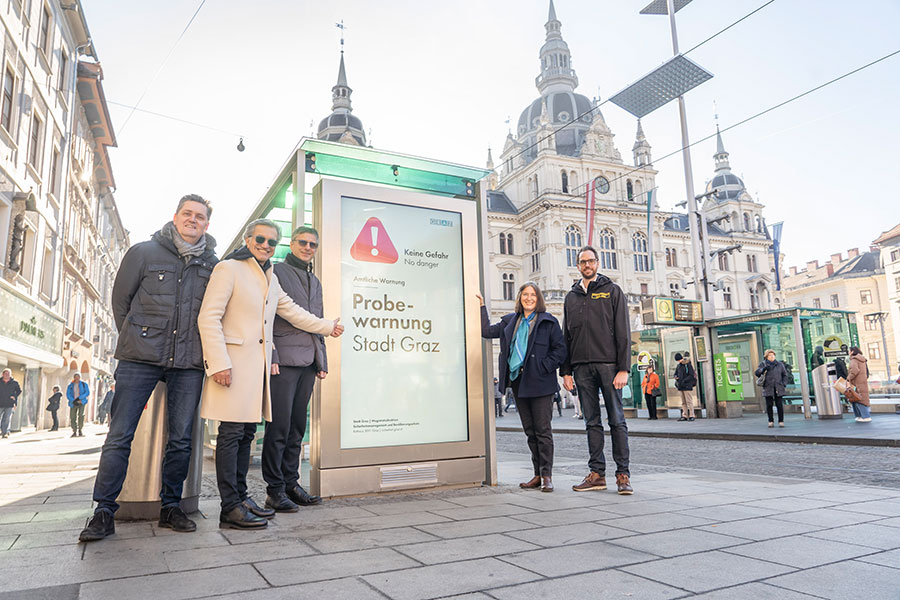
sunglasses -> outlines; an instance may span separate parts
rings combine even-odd
[[[310,246],[309,247],[314,250],[318,248],[319,243],[300,239],[293,240],[293,242],[298,244],[301,248],[302,247]]]
[[[276,239],[268,238],[268,239],[264,236],[260,235],[256,235],[254,239],[257,244],[268,243],[269,247],[273,248],[277,247],[279,241]]]

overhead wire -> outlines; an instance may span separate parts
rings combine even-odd
[[[135,111],[148,114],[189,125],[225,134],[236,137],[246,137],[241,134],[189,120],[145,109],[140,108],[136,106],[114,101],[107,100],[108,105],[109,104],[131,109]]]
[[[146,95],[181,41],[193,23],[206,1],[207,0],[201,0],[195,11],[177,39],[145,87],[137,101],[132,107],[132,109],[126,117],[122,125],[117,128],[120,138],[125,128],[140,105]]]

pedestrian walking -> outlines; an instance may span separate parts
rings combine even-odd
[[[271,381],[273,350],[273,326],[276,313],[296,328],[313,334],[338,336],[344,330],[338,321],[319,318],[297,305],[282,289],[269,261],[281,237],[279,226],[268,218],[250,222],[244,232],[244,245],[218,263],[212,273],[197,319],[203,350],[203,358],[207,379],[202,395],[201,418],[219,421],[215,458],[217,482],[221,505],[219,524],[220,528],[259,529],[267,526],[267,518],[274,516],[275,510],[260,507],[248,494],[246,478],[249,469],[251,444],[260,421],[272,422]]]
[[[584,420],[580,399],[578,394],[577,385],[570,390],[566,390],[573,396],[573,402],[575,409],[575,413],[572,417],[580,420]]]
[[[500,339],[500,351],[498,365],[500,386],[511,386],[516,399],[516,404],[532,459],[534,476],[531,480],[518,484],[523,489],[539,489],[544,492],[553,492],[552,473],[554,448],[551,424],[553,399],[559,388],[555,372],[566,358],[566,349],[558,321],[546,309],[542,292],[535,283],[527,282],[519,288],[515,305],[515,312],[504,315],[498,323],[491,325],[482,295],[477,294],[481,307],[482,336],[487,339]]]
[[[810,359],[810,365],[812,370],[824,364],[825,364],[824,349],[822,346],[816,346],[813,354]]]
[[[606,490],[605,474],[604,435],[601,419],[600,398],[601,393],[606,410],[612,443],[612,454],[616,464],[616,481],[618,494],[628,495],[634,493],[630,481],[628,436],[622,401],[622,389],[627,385],[631,362],[631,339],[627,300],[621,288],[604,275],[598,273],[598,254],[592,246],[585,246],[578,252],[578,268],[583,278],[576,281],[564,300],[564,318],[563,329],[568,355],[560,370],[566,389],[573,390],[577,384],[585,423],[589,453],[589,473],[580,484],[573,486],[574,491]]]
[[[59,409],[62,395],[59,386],[52,386],[53,394],[48,399],[48,404],[46,410],[51,413],[52,420],[53,424],[49,431],[58,431],[59,425],[58,417],[57,413]]]
[[[72,437],[84,437],[83,431],[84,413],[85,409],[90,393],[89,387],[87,383],[82,381],[79,373],[75,373],[71,382],[68,384],[66,392],[70,414],[70,422],[72,430]]]
[[[858,396],[858,400],[851,400],[851,404],[855,413],[857,422],[871,422],[870,409],[870,400],[868,382],[869,372],[867,364],[867,358],[863,355],[858,347],[854,346],[850,348],[850,363],[847,381],[851,385]]]
[[[105,395],[101,403],[98,407],[98,420],[99,424],[104,424],[109,415],[112,403],[114,397],[115,383],[113,383]]]
[[[504,412],[507,414],[510,407],[517,409],[515,401],[515,397],[511,387],[506,387],[506,400],[504,408]]]
[[[768,427],[774,427],[773,416],[773,406],[777,408],[778,426],[784,428],[784,408],[783,397],[785,393],[785,388],[788,383],[788,374],[784,364],[776,358],[775,350],[767,349],[764,353],[764,359],[759,365],[755,372],[755,376],[762,381],[762,388],[766,403],[766,410],[768,418]]]
[[[300,506],[319,505],[323,500],[318,496],[310,495],[300,484],[300,470],[302,443],[307,427],[307,409],[316,379],[324,381],[328,372],[327,355],[323,336],[296,328],[281,316],[274,317],[271,377],[272,421],[266,423],[262,454],[262,475],[267,484],[266,506],[278,512],[297,512]],[[292,233],[290,251],[283,262],[274,265],[273,270],[280,286],[291,300],[317,318],[323,317],[322,284],[312,270],[312,265],[319,243],[319,234],[314,228],[302,226]]]
[[[504,416],[503,405],[503,396],[500,390],[499,379],[496,377],[493,378],[494,392],[494,397],[496,417],[499,418]]]
[[[22,391],[18,382],[12,378],[12,371],[7,368],[2,370],[2,376],[0,376],[0,437],[4,438],[8,438],[9,434],[11,418],[17,406],[18,398]]]
[[[115,353],[118,364],[115,375],[117,383],[110,411],[110,427],[103,447],[93,492],[96,509],[93,517],[80,536],[81,541],[99,540],[115,532],[114,515],[119,506],[116,502],[126,476],[133,437],[146,405],[158,383],[162,380],[166,385],[167,439],[162,467],[160,526],[179,532],[196,531],[196,525],[180,508],[181,496],[190,465],[192,432],[203,381],[202,359],[197,317],[211,272],[216,262],[214,238],[206,233],[212,210],[210,203],[199,195],[191,194],[180,198],[172,219],[148,240],[132,246],[122,259],[113,288],[111,305],[119,335]]]
[[[690,355],[688,351],[683,354],[677,353],[673,356],[678,363],[674,372],[675,384],[676,389],[680,392],[682,403],[682,414],[678,421],[694,421],[694,401],[693,390],[697,383],[697,378],[695,369],[690,360]]]
[[[652,363],[647,369],[641,385],[644,397],[648,410],[649,416],[649,420],[657,420],[657,399],[660,394],[660,381],[658,376],[655,372]]]
[[[836,378],[842,378],[847,379],[849,375],[849,371],[845,361],[843,357],[839,356],[834,359],[833,363],[835,367],[835,372]]]
[[[563,417],[562,404],[562,398],[559,391],[557,391],[553,398],[553,400],[556,405],[559,417]],[[552,416],[552,408],[551,410],[551,418]]]

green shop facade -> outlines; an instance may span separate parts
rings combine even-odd
[[[847,348],[859,344],[855,312],[795,307],[707,320],[712,346],[707,353],[699,352],[696,344],[697,328],[690,326],[673,326],[650,328],[632,332],[632,354],[634,358],[629,386],[625,391],[625,406],[631,409],[646,408],[640,386],[643,373],[638,364],[638,356],[645,351],[651,356],[661,381],[662,396],[657,400],[659,408],[679,409],[681,405],[680,393],[674,387],[675,354],[689,351],[696,368],[698,355],[706,355],[709,361],[718,353],[728,353],[738,356],[740,364],[743,412],[764,412],[765,404],[761,391],[756,385],[753,373],[761,361],[765,350],[772,349],[789,370],[790,382],[785,393],[788,403],[802,408],[808,418],[815,403],[811,375],[811,361],[817,348],[821,348],[826,362],[842,356],[847,361]],[[695,387],[695,406],[698,410],[704,406],[703,385]],[[702,378],[702,368],[697,371]]]

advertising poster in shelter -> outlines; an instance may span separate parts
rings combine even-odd
[[[341,200],[341,317],[346,328],[341,345],[341,448],[348,449],[466,441],[468,437],[467,388],[461,221],[460,213],[343,196]]]

